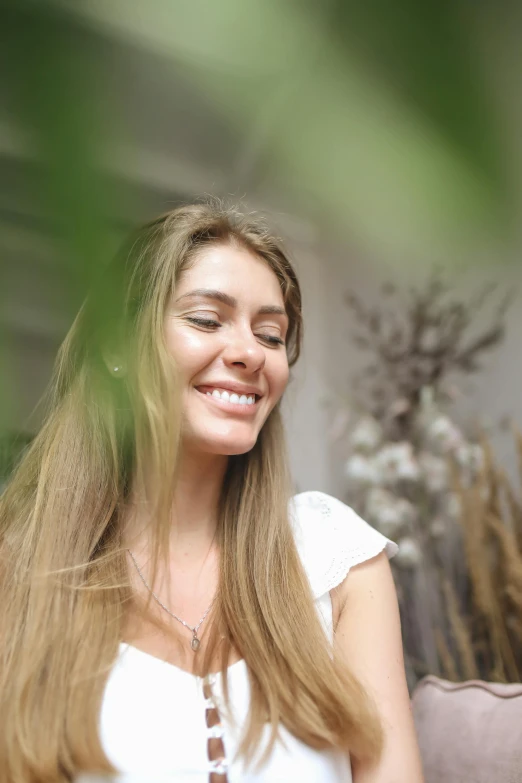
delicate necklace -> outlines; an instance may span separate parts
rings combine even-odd
[[[171,616],[191,631],[193,635],[191,642],[191,647],[194,652],[197,652],[200,646],[201,642],[197,635],[199,629],[201,625],[210,611],[214,603],[215,598],[214,598],[197,625],[193,627],[177,616],[169,609],[164,605],[160,599],[154,592],[145,579],[137,562],[133,554],[129,548],[128,551],[141,580],[156,602]]]

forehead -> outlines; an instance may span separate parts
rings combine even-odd
[[[204,288],[219,290],[240,300],[263,300],[263,304],[283,304],[283,296],[278,278],[266,261],[246,249],[231,245],[217,244],[207,248],[197,255],[190,267],[183,272],[176,286],[176,295],[182,295],[193,289]]]

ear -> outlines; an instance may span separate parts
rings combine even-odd
[[[123,378],[127,373],[127,368],[125,363],[121,357],[110,354],[104,354],[103,359],[108,371],[113,377],[118,378]]]

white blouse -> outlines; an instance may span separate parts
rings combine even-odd
[[[253,766],[244,770],[243,761],[234,758],[239,744],[241,729],[248,713],[250,694],[246,663],[242,660],[230,665],[228,672],[231,704],[236,720],[236,727],[219,708],[222,701],[221,674],[210,675],[215,704],[221,714],[226,763],[221,767],[208,760],[207,745],[209,734],[205,717],[206,708],[211,706],[203,695],[203,684],[200,678],[127,644],[121,643],[119,654],[108,680],[102,706],[100,722],[101,739],[105,752],[120,774],[114,777],[84,774],[76,778],[77,783],[208,783],[210,771],[226,771],[229,783],[349,783],[352,779],[349,758],[338,750],[316,751],[297,739],[281,726],[280,736],[267,763],[256,773]],[[352,566],[374,557],[384,550],[390,558],[399,548],[366,523],[350,508],[338,500],[319,492],[306,492],[295,496],[289,507],[298,550],[310,583],[319,615],[328,637],[333,640],[332,607],[329,591],[341,583]],[[271,734],[268,724],[261,745],[261,751]]]

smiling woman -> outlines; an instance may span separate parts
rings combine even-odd
[[[219,781],[333,783],[352,780],[362,783],[421,781],[403,668],[397,604],[387,559],[397,548],[336,499],[311,491],[292,498],[279,405],[301,346],[301,295],[296,275],[281,245],[259,221],[211,203],[181,207],[153,221],[134,235],[95,285],[59,351],[46,421],[0,500],[0,649],[0,780],[22,783],[94,783],[98,781],[215,783]]]

